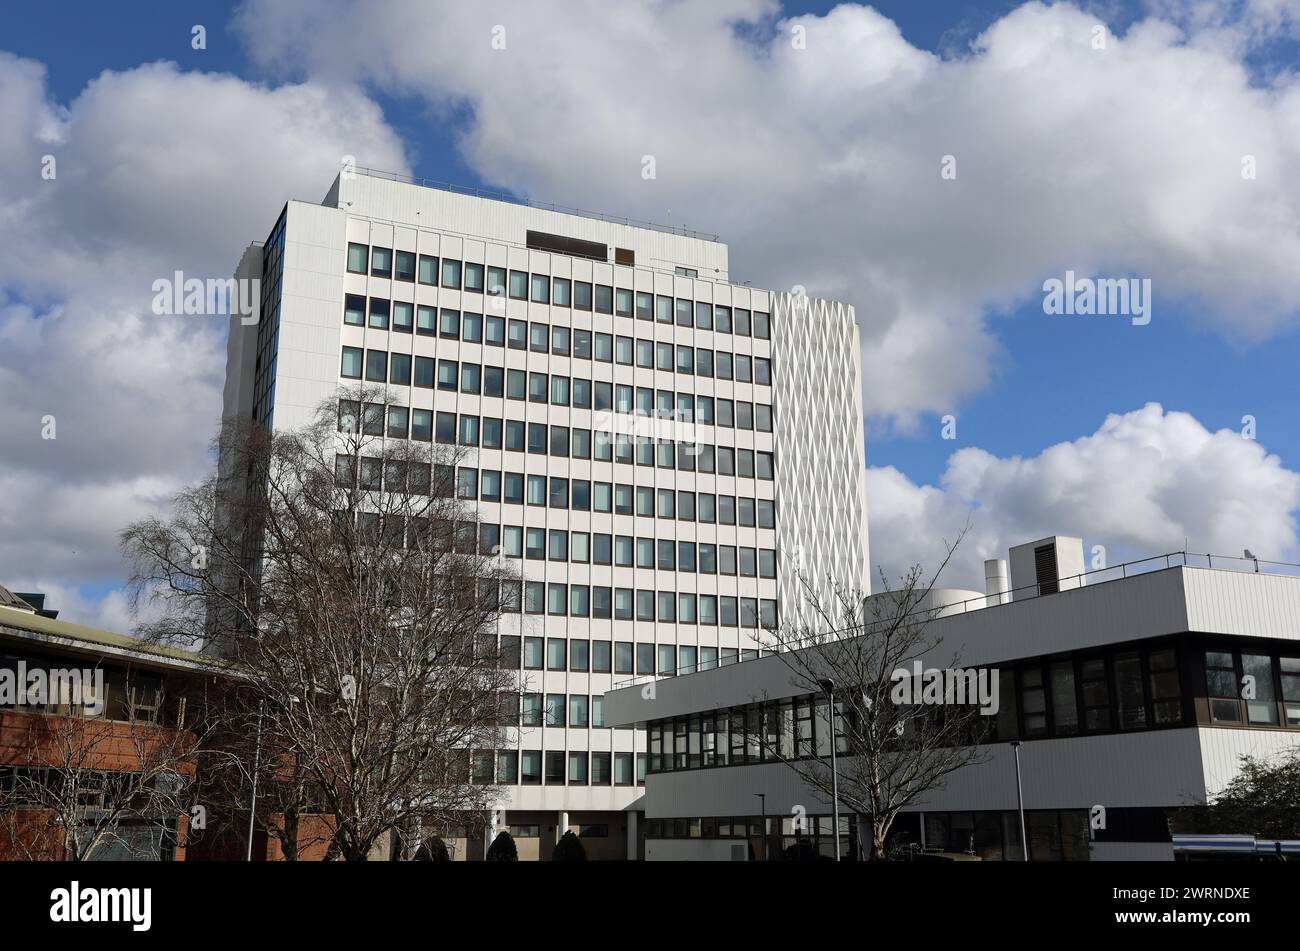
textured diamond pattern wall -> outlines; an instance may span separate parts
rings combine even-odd
[[[800,575],[824,597],[829,591],[831,581],[866,593],[870,589],[865,458],[862,410],[859,336],[853,307],[842,303],[781,292],[772,297],[774,402],[776,459],[777,541],[783,568],[779,573],[783,625],[815,623]]]

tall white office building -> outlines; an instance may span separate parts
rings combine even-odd
[[[545,857],[564,830],[580,832],[590,858],[637,858],[644,829],[637,819],[646,765],[645,731],[607,727],[603,695],[622,679],[709,669],[756,656],[760,626],[790,622],[802,609],[796,575],[869,587],[858,333],[852,306],[730,283],[727,246],[711,236],[470,194],[359,172],[338,177],[321,204],[289,200],[264,243],[247,249],[235,276],[261,280],[257,323],[231,322],[224,414],[295,429],[344,387],[363,382],[387,386],[386,438],[455,442],[471,450],[456,485],[525,579],[522,610],[499,621],[503,646],[520,657],[521,721],[511,747],[474,760],[501,788],[497,822],[514,831],[522,857]],[[458,853],[481,854],[482,842],[465,842]]]

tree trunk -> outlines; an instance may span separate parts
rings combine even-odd
[[[888,833],[891,823],[888,819],[872,819],[872,852],[870,857],[871,861],[886,861],[886,845]]]
[[[298,851],[299,821],[298,807],[295,802],[287,807],[284,816],[284,832],[282,844],[283,861],[298,862],[299,855]]]

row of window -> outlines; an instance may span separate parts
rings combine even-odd
[[[1207,694],[1211,721],[1217,723],[1300,728],[1300,656],[1284,656],[1263,651],[1229,650],[1207,650],[1205,656]]]
[[[1180,652],[1193,649],[1170,646],[1125,646],[1090,655],[1022,662],[999,668],[998,708],[985,740],[1001,742],[1019,738],[1044,738],[1185,726],[1189,717],[1182,681]],[[830,756],[831,735],[827,699],[809,696],[654,722],[649,727],[650,772],[745,764],[780,759]],[[1211,650],[1186,658],[1190,663],[1203,659],[1210,723],[1300,728],[1300,657],[1259,650]],[[844,707],[836,704],[836,750],[848,752],[843,730]]]
[[[656,772],[772,762],[797,758],[830,756],[831,737],[828,701],[824,698],[803,697],[651,722],[648,728],[649,771]],[[837,730],[837,753],[849,752],[841,729]],[[837,704],[836,726],[841,726],[842,705]]]
[[[610,286],[444,258],[349,242],[347,264],[348,272],[456,290],[461,290],[555,306],[638,319],[770,340],[770,314]]]
[[[624,536],[597,535],[593,538],[588,533],[530,527],[479,525],[479,554],[501,553],[509,557],[656,570],[773,579],[777,578],[777,558],[775,550],[697,542]]]
[[[604,716],[604,695],[596,695],[553,693],[523,693],[520,699],[519,727],[555,727],[581,729],[606,727]]]
[[[381,350],[344,346],[340,374],[345,378],[450,391],[583,409],[659,415],[690,421],[712,424],[713,397],[705,396],[702,403],[696,394],[669,391],[566,376],[526,371],[468,362],[459,362],[439,358],[435,377],[435,358]],[[770,386],[770,360],[738,354],[734,363],[728,359],[726,380]],[[691,354],[707,353],[711,364],[715,352],[677,346],[679,360],[691,360]]]
[[[486,608],[504,613],[561,616],[732,627],[772,629],[777,626],[778,610],[777,600],[690,592],[639,590],[606,586],[533,581],[505,581],[481,578],[469,584],[465,593],[478,599]],[[429,550],[445,544],[425,517],[381,516],[377,513],[362,512],[358,514],[360,536],[395,547],[422,545]],[[456,551],[467,554],[476,553],[474,523],[464,523],[469,531],[451,533]]]
[[[1036,738],[1147,729],[1183,725],[1184,713],[1177,649],[1171,646],[1154,649],[1119,649],[1047,662],[1037,660],[1000,669],[999,706],[992,739]]]
[[[472,782],[477,784],[526,785],[582,785],[624,786],[645,785],[645,754],[628,752],[543,750],[502,750],[498,751],[476,751],[470,756],[469,773]]]
[[[425,335],[466,342],[620,365],[770,386],[770,358],[724,351],[550,325],[478,314],[377,298],[365,298],[358,295],[345,295],[344,325]]]
[[[389,434],[400,439],[409,424],[409,438],[418,441],[599,462],[615,462],[623,464],[770,481],[774,478],[774,454],[769,451],[705,444],[620,435],[616,437],[606,432],[513,420],[404,407],[388,407]],[[337,454],[336,463],[347,485],[354,472],[354,456]],[[410,469],[397,468],[393,475],[410,480]],[[362,457],[363,466],[375,467],[378,457]],[[377,474],[372,472],[367,484],[372,484]],[[419,491],[394,489],[389,491]]]
[[[519,583],[502,583],[499,608],[504,613],[521,613],[541,615],[730,627],[774,629],[778,621],[778,600],[685,592],[659,591],[534,581],[524,581],[522,585],[522,603]]]
[[[662,644],[570,638],[502,635],[500,647],[502,662],[509,669],[537,670],[669,676],[713,669],[755,659],[761,654],[759,650],[711,646]]]
[[[775,504],[773,500],[615,483],[473,468],[445,466],[394,460],[386,462],[377,457],[361,457],[359,470],[354,456],[335,455],[336,485],[343,488],[421,495],[455,496],[462,500],[524,505],[579,511],[769,529],[775,529]]]
[[[633,386],[496,366],[344,346],[340,375],[372,382],[513,400],[543,405],[635,415],[651,421],[660,420],[772,432],[772,405],[717,396]]]

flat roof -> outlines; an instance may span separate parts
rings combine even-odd
[[[0,637],[8,641],[90,653],[146,665],[176,669],[214,668],[219,665],[214,659],[198,652],[156,643],[132,636],[41,616],[9,606],[0,606]]]

